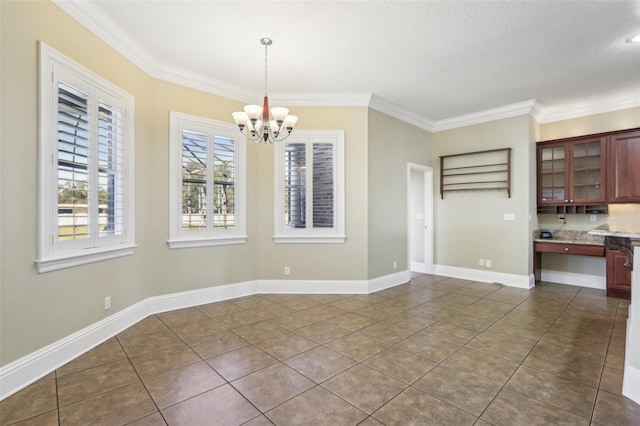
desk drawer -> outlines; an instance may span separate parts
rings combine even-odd
[[[534,242],[534,251],[539,252],[555,253],[590,256],[603,257],[605,256],[605,247],[596,245],[573,244],[544,242]]]

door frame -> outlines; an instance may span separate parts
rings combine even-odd
[[[429,274],[433,273],[433,264],[434,212],[433,168],[429,166],[408,162],[407,165],[407,243],[408,265],[409,271],[420,272]],[[414,171],[423,172],[424,194],[424,219],[425,223],[424,234],[421,236],[425,242],[423,262],[412,262],[411,247],[412,234],[411,225],[413,219],[411,208],[412,203],[411,172]]]

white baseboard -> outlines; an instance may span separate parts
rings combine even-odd
[[[640,370],[630,365],[626,365],[624,369],[623,385],[622,392],[623,395],[638,404],[640,404]]]
[[[455,278],[492,283],[499,283],[508,286],[522,288],[532,288],[534,285],[533,275],[528,276],[524,275],[509,274],[485,270],[455,267],[444,265],[434,265],[434,274]]]
[[[410,272],[407,270],[384,276],[378,277],[368,280],[369,289],[368,293],[379,291],[388,288],[408,282],[410,279]]]
[[[146,299],[142,302],[149,305],[149,315],[174,310],[221,301],[247,296],[260,293],[261,281],[249,281],[240,283],[230,284],[201,289],[158,296],[154,296]]]
[[[30,354],[0,368],[0,400],[2,400],[91,349],[151,314],[149,301],[145,300],[133,305]]]
[[[410,270],[413,272],[426,273],[430,273],[430,271],[429,271],[426,263],[416,262],[411,261],[410,266]]]
[[[325,280],[259,280],[225,285],[190,291],[150,297],[32,353],[0,368],[0,401],[13,394],[131,326],[152,314],[257,294],[274,293],[309,294],[365,294],[402,284],[410,281],[410,271],[404,271],[368,280],[347,280],[343,281]]]
[[[354,280],[334,281],[312,280],[261,280],[258,293],[263,294],[273,293],[278,294],[367,294],[369,285],[367,280]]]
[[[593,275],[551,270],[541,270],[541,280],[545,282],[549,282],[570,285],[599,289],[606,289],[606,276],[601,276]]]

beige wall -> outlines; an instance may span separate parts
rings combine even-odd
[[[3,365],[151,296],[256,279],[255,259],[257,243],[253,238],[245,245],[192,249],[169,250],[166,243],[168,235],[168,136],[169,110],[175,110],[229,122],[230,112],[241,107],[239,103],[150,78],[50,2],[2,2],[2,187],[2,235],[1,250],[3,265],[1,273],[1,343],[0,358]],[[37,140],[37,40],[42,41],[129,92],[135,97],[135,153],[136,248],[133,256],[41,274],[35,271],[36,248]],[[256,174],[249,173],[247,205],[255,213]],[[257,147],[251,145],[248,150],[249,169],[257,164]],[[256,232],[256,214],[249,213],[248,232],[254,236]],[[111,295],[112,311],[103,310],[103,299]],[[252,259],[249,263],[237,259]]]
[[[497,192],[451,194],[441,200],[436,196],[436,230],[435,263],[476,269],[479,257],[493,259],[493,271],[525,275],[530,273],[530,227],[528,220],[535,183],[532,173],[532,137],[538,130],[542,139],[638,126],[639,109],[598,117],[597,124],[587,118],[537,126],[524,116],[432,134],[365,107],[323,108],[295,108],[301,130],[345,130],[346,172],[346,244],[311,245],[273,244],[273,147],[249,144],[247,152],[247,222],[248,244],[231,246],[169,250],[165,242],[168,236],[168,137],[169,111],[173,110],[231,123],[230,113],[243,106],[238,102],[150,78],[50,2],[1,2],[0,6],[1,32],[1,103],[0,198],[2,209],[0,220],[0,365],[5,365],[148,297],[257,279],[283,279],[283,266],[290,266],[292,280],[365,280],[393,273],[393,261],[398,261],[398,272],[407,266],[407,162],[434,166],[434,184],[438,183],[437,159],[439,155],[505,146],[513,147],[513,198]],[[132,256],[41,274],[35,271],[37,207],[37,40],[41,40],[135,96],[135,139],[136,249]],[[108,294],[112,300],[112,310],[103,310],[103,300]],[[516,213],[516,222],[504,222],[503,213]],[[503,243],[487,245],[499,235]]]
[[[256,214],[258,223],[258,251],[257,255],[258,275],[261,279],[317,280],[366,280],[367,250],[367,162],[367,133],[366,129],[367,107],[340,107],[328,108],[296,107],[295,111],[300,117],[299,130],[345,130],[345,210],[346,220],[345,229],[347,238],[345,244],[275,244],[272,239],[274,231],[274,154],[273,146],[260,146],[258,158],[258,201]],[[286,278],[283,273],[285,266],[289,266],[292,274]]]
[[[431,147],[431,137],[430,133],[374,110],[369,110],[368,137],[368,277],[373,278],[408,269],[407,202],[408,198],[407,177],[407,162],[428,166],[431,165],[430,151]],[[393,261],[397,261],[397,270],[393,268]]]
[[[530,235],[529,214],[531,210],[531,191],[535,191],[535,181],[531,181],[531,156],[533,152],[529,116],[520,116],[434,133],[433,138],[433,153],[435,173],[434,185],[439,193],[440,173],[439,156],[501,148],[512,148],[511,198],[507,197],[506,191],[470,191],[445,193],[443,200],[438,192],[435,208],[436,239],[434,264],[440,265],[527,276],[531,273],[530,260]],[[479,259],[492,259],[491,269],[479,266]],[[516,221],[504,221],[504,213],[515,213]]]
[[[292,280],[363,280],[393,271],[369,271],[368,244],[370,230],[368,224],[368,123],[371,119],[367,107],[295,108],[301,130],[345,130],[346,222],[347,241],[343,244],[273,244],[273,147],[249,143],[247,151],[247,244],[171,250],[167,247],[168,221],[169,112],[173,110],[229,122],[231,112],[243,107],[240,103],[149,77],[50,2],[1,2],[2,92],[1,200],[3,208],[0,220],[2,269],[0,273],[0,365],[5,365],[149,297],[258,279],[284,279],[283,266],[290,266]],[[37,40],[42,41],[135,96],[135,154],[136,248],[132,256],[41,274],[35,271],[37,207]],[[411,149],[397,148],[389,152],[402,153],[397,164],[411,160],[427,162],[429,148],[417,149],[428,134],[380,114],[374,114],[374,120],[381,120],[391,127],[389,133],[407,139]],[[390,239],[400,241],[407,235],[406,226],[385,230],[385,238],[396,231],[403,236],[391,235]],[[392,183],[405,187],[406,172],[404,164]],[[111,296],[111,311],[103,310],[104,296]],[[404,219],[404,200],[402,209],[393,212]],[[384,192],[394,192],[386,185]],[[401,250],[406,253],[406,241]]]

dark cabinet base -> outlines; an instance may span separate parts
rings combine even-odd
[[[606,266],[607,296],[612,297],[625,298],[629,299],[631,294],[631,275],[632,271],[628,268],[624,266],[626,261],[626,256],[621,252],[616,250],[606,249]]]

